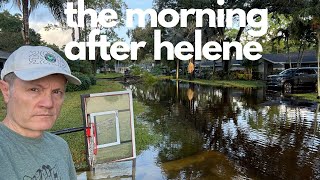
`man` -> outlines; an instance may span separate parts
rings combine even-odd
[[[81,83],[79,79],[72,75],[69,67],[64,59],[50,48],[41,46],[22,46],[10,55],[5,64],[1,72],[0,86],[5,104],[7,108],[6,116],[0,124],[0,179],[7,180],[19,179],[23,180],[32,179],[76,179],[75,169],[67,143],[61,138],[45,131],[51,128],[54,124],[59,115],[62,104],[64,100],[66,86],[67,82],[79,85]]]

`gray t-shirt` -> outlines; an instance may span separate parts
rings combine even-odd
[[[45,132],[41,138],[30,138],[22,136],[11,130],[1,123],[0,124],[0,180],[42,180],[46,179],[69,180],[76,179],[76,174],[70,151],[68,145],[62,138],[47,132]]]

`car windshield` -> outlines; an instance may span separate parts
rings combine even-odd
[[[290,75],[294,72],[296,71],[293,69],[288,69],[286,70],[285,70],[279,73],[279,75]]]

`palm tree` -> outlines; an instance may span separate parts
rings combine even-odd
[[[39,4],[45,5],[45,6],[49,7],[50,10],[55,19],[61,23],[64,24],[65,20],[64,9],[64,3],[66,3],[66,0],[11,0],[12,3],[16,4],[21,11],[22,11],[23,21],[23,35],[24,43],[26,44],[30,44],[29,31],[29,17],[31,12],[37,8]],[[0,0],[0,7],[4,4],[10,2],[9,0]]]

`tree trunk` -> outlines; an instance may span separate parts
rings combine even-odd
[[[29,0],[23,0],[22,3],[23,19],[23,35],[24,43],[28,45],[29,43],[30,45],[29,29]]]
[[[289,65],[290,68],[292,68],[292,65],[290,55],[289,42],[289,38],[286,38],[286,39],[287,53]]]
[[[317,89],[317,97],[319,100],[320,96],[320,30],[319,28],[317,32],[318,46],[317,56],[318,64],[318,71],[317,75],[318,73]]]
[[[298,59],[297,64],[298,62],[297,66],[300,67],[301,67],[302,61],[304,54],[304,50],[305,50],[303,46],[302,45],[299,49]]]
[[[72,41],[76,41],[75,40],[76,27],[73,27],[72,30],[72,35],[71,33],[72,39]],[[73,15],[73,19],[76,23],[77,22],[78,25],[78,18],[76,17],[79,17],[75,14]],[[78,9],[77,4],[75,3],[73,3],[73,7],[74,9]]]
[[[72,40],[73,41],[75,41],[75,28],[72,28],[72,34],[71,32]]]
[[[216,64],[214,60],[213,63],[213,75],[216,71],[216,67],[215,66]]]
[[[226,72],[229,76],[231,67],[231,62],[233,55],[235,52],[235,48],[231,48],[230,51],[230,59],[229,61],[225,60],[227,61],[222,60],[223,68],[224,72]],[[240,42],[241,34],[243,33],[244,29],[245,28],[241,27],[238,32],[235,41]],[[224,36],[222,40],[223,42],[224,40]]]
[[[179,61],[181,60],[177,59],[176,63],[177,61],[176,66],[176,80],[178,80],[179,76]]]

